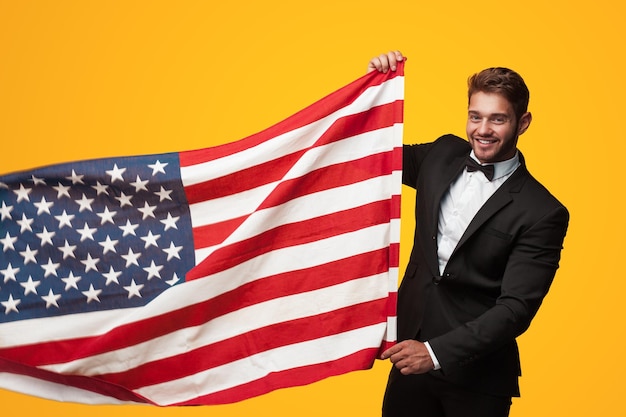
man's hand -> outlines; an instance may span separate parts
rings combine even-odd
[[[398,61],[401,62],[405,59],[400,51],[391,51],[386,54],[382,54],[378,57],[372,58],[368,64],[367,73],[376,70],[385,73],[389,71],[396,71]]]
[[[424,343],[413,340],[404,340],[383,352],[380,359],[385,359],[389,358],[396,368],[404,375],[425,373],[435,368],[427,348]]]

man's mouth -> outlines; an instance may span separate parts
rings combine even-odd
[[[496,140],[478,139],[478,138],[475,140],[482,144],[487,145],[492,144],[496,142]]]

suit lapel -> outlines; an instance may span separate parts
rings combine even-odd
[[[521,188],[528,177],[528,172],[520,152],[520,160],[521,164],[508,180],[503,183],[500,187],[487,201],[477,213],[468,226],[458,243],[451,256],[452,257],[475,232],[488,220],[504,207],[513,202],[515,194],[519,193]]]

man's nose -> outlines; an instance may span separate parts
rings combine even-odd
[[[489,121],[487,119],[483,119],[480,123],[478,127],[478,133],[481,135],[489,135],[491,131],[491,129]]]

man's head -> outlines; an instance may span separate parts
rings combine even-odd
[[[468,81],[468,106],[467,135],[470,143],[478,159],[483,163],[491,163],[506,160],[514,156],[516,149],[518,137],[526,131],[532,119],[531,115],[527,110],[529,98],[529,92],[523,79],[515,72],[506,68],[488,68],[470,77]]]

